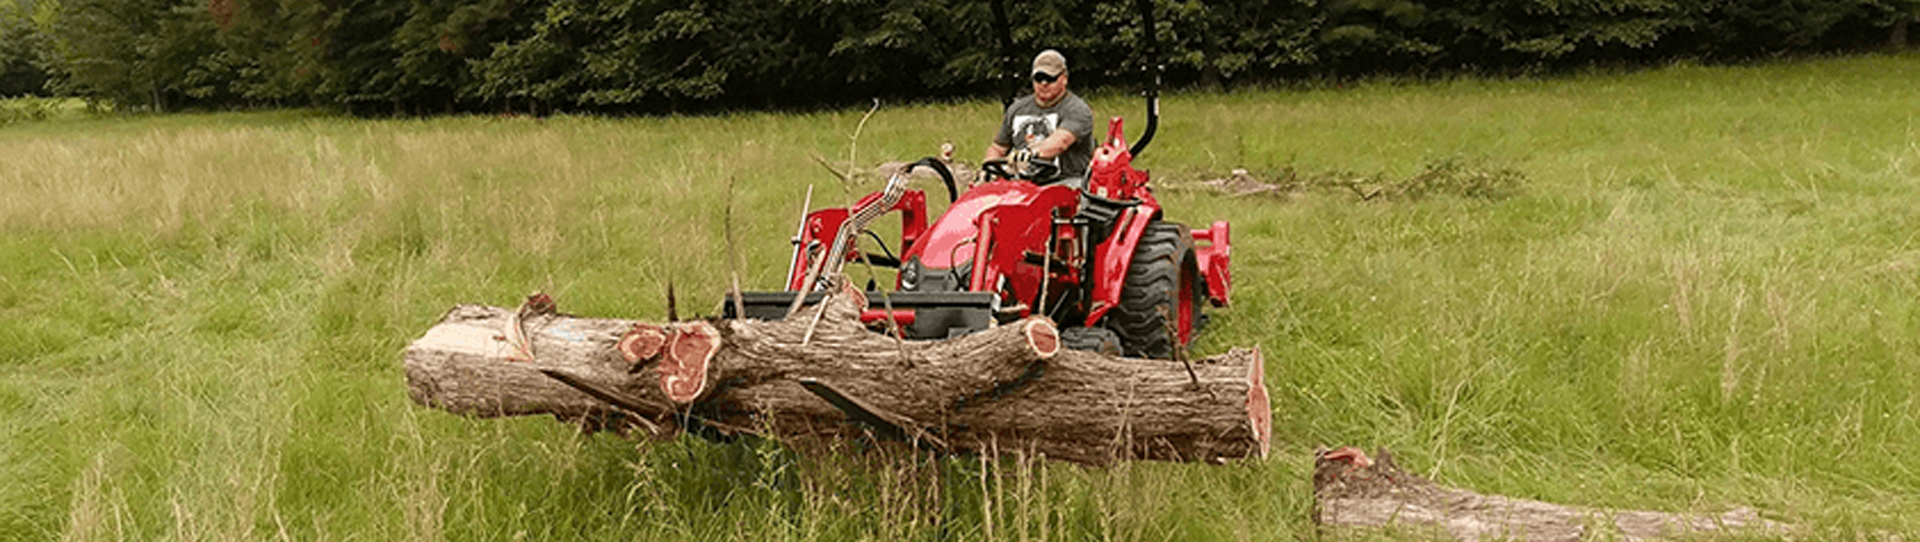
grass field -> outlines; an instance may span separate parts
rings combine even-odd
[[[1314,539],[1308,471],[1316,446],[1385,446],[1419,474],[1474,490],[1581,505],[1715,512],[1742,505],[1803,527],[1805,539],[1873,539],[1920,532],[1920,93],[1920,57],[1903,55],[1505,81],[1381,82],[1318,89],[1169,96],[1159,139],[1145,157],[1174,220],[1235,222],[1235,306],[1216,313],[1201,353],[1256,343],[1266,351],[1275,412],[1273,459],[1225,466],[1134,464],[1108,469],[860,453],[804,458],[771,443],[719,445],[692,439],[642,446],[604,434],[585,438],[549,419],[468,420],[408,403],[399,352],[456,302],[508,303],[541,288],[577,315],[661,317],[667,280],[702,310],[725,289],[729,204],[743,283],[772,287],[785,269],[784,243],[810,183],[819,204],[878,186],[841,187],[811,157],[865,165],[917,157],[950,140],[975,157],[998,109],[991,101],[880,108],[852,140],[865,111],[616,120],[572,117],[365,121],[296,112],[130,118],[69,115],[0,127],[0,540],[293,540],[1277,540]],[[1271,180],[1292,172],[1302,187],[1288,198],[1223,196],[1196,186],[1237,167]],[[1340,185],[1403,187],[1438,178],[1436,190],[1362,200]],[[1513,183],[1505,196],[1447,188],[1485,172]],[[1094,96],[1099,114],[1139,116],[1134,98]]]

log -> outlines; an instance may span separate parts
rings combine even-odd
[[[940,419],[907,421],[902,432],[936,442],[946,451],[958,453],[1005,454],[1020,453],[1091,465],[1108,465],[1117,461],[1146,460],[1222,463],[1244,457],[1266,457],[1270,448],[1270,410],[1264,387],[1251,380],[1263,361],[1258,350],[1238,349],[1227,354],[1195,362],[1201,385],[1195,386],[1181,364],[1162,360],[1123,359],[1064,349],[1046,363],[1042,373],[1019,386],[978,396],[947,411]],[[756,416],[784,438],[848,438],[847,415],[795,382],[775,381],[764,385],[729,389],[695,410],[710,418],[741,420],[743,416]]]
[[[1058,332],[1037,318],[946,341],[896,341],[866,330],[857,317],[869,305],[858,290],[843,289],[819,304],[782,321],[725,321],[725,348],[708,374],[715,379],[738,378],[728,392],[696,410],[710,418],[731,419],[755,415],[772,416],[790,437],[811,433],[838,436],[844,419],[859,420],[954,452],[987,453],[1016,451],[1093,465],[1133,459],[1222,462],[1231,458],[1267,455],[1270,445],[1270,407],[1263,382],[1264,362],[1258,350],[1242,350],[1200,361],[1190,373],[1182,363],[1165,360],[1124,359],[1059,348]],[[790,383],[768,382],[776,374]]]
[[[1716,534],[1779,537],[1792,533],[1790,526],[1762,518],[1750,508],[1737,508],[1717,515],[1578,507],[1478,493],[1432,483],[1400,468],[1384,448],[1371,458],[1354,447],[1316,452],[1314,522],[1343,532],[1395,529],[1468,542],[1484,540],[1518,540],[1532,542],[1572,542],[1590,540],[1659,540]]]
[[[1050,358],[1060,350],[1059,332],[1045,318],[1030,318],[974,334],[941,341],[908,341],[869,331],[858,319],[868,305],[861,291],[845,289],[787,319],[778,321],[730,320],[719,322],[724,346],[714,357],[706,378],[720,386],[753,387],[774,380],[810,380],[828,384],[846,394],[886,405],[890,412],[916,420],[935,420],[957,402],[1027,377],[1038,362]]]
[[[676,414],[725,433],[752,433],[787,439],[848,439],[870,434],[895,437],[949,453],[1025,453],[1096,465],[1121,460],[1211,461],[1267,455],[1271,410],[1263,383],[1263,360],[1256,349],[1196,361],[1193,372],[1175,361],[1124,359],[1061,348],[1058,330],[1045,318],[1031,318],[940,342],[903,340],[871,331],[858,320],[867,303],[857,290],[840,289],[821,302],[780,321],[718,320],[660,324],[539,314],[524,319],[532,362],[511,361],[517,353],[504,338],[516,312],[492,307],[459,306],[406,350],[410,394],[420,404],[472,416],[551,414],[571,420],[617,412],[672,433]]]
[[[459,305],[450,310],[439,323],[409,345],[404,354],[409,396],[415,403],[480,418],[548,414],[596,429],[611,421],[641,427],[661,436],[672,432],[674,408],[659,389],[636,378],[615,344],[635,326],[633,321],[585,318],[556,314],[519,318],[516,310],[476,305]],[[630,402],[626,409],[542,372],[553,371],[572,376],[580,384],[619,394]],[[533,360],[515,362],[522,354],[510,329],[522,328]],[[624,430],[628,425],[611,425],[611,429]]]
[[[1016,449],[1080,463],[1099,465],[1128,460],[1201,461],[1218,464],[1230,459],[1267,456],[1270,449],[1270,407],[1262,380],[1264,360],[1258,349],[1237,349],[1223,355],[1195,361],[1192,376],[1180,362],[1111,357],[1085,351],[1065,350],[1048,364],[1042,377],[1002,395],[957,409],[947,421],[951,441],[972,450]]]

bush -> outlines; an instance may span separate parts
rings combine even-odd
[[[43,121],[51,118],[57,109],[54,100],[31,98],[19,98],[17,99],[0,99],[0,126],[29,122]]]

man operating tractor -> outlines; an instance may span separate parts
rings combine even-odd
[[[1033,93],[1013,101],[1005,110],[1002,122],[986,151],[983,162],[1006,158],[1017,168],[1025,168],[1032,161],[1055,166],[1057,172],[1050,181],[1066,182],[1075,188],[1084,188],[1093,151],[1093,114],[1087,103],[1068,89],[1068,70],[1065,56],[1050,48],[1034,57],[1030,73]]]

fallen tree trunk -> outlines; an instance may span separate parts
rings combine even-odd
[[[1264,362],[1259,350],[1238,349],[1223,355],[1196,361],[1190,374],[1179,362],[1115,358],[1084,351],[1065,350],[1048,365],[1045,376],[997,398],[957,410],[947,421],[952,435],[949,439],[973,449],[1020,449],[1081,463],[1102,464],[1117,460],[1201,461],[1218,463],[1231,458],[1267,456],[1270,444],[1271,410],[1262,379]]]
[[[1256,379],[1262,360],[1258,351],[1243,349],[1196,362],[1197,386],[1181,365],[1163,360],[1118,359],[1081,351],[1063,350],[1046,362],[1042,373],[1021,385],[973,397],[932,418],[881,415],[883,432],[920,438],[948,451],[974,453],[1023,453],[1094,465],[1130,460],[1222,462],[1243,457],[1264,457],[1269,451],[1270,408],[1264,387]],[[844,421],[857,419],[796,381],[774,381],[764,385],[727,389],[697,407],[695,413],[717,420],[759,419],[774,432],[785,437],[842,438],[850,428]],[[867,405],[885,405],[885,401],[861,400]]]
[[[1321,525],[1343,529],[1375,530],[1392,529],[1442,536],[1466,542],[1485,540],[1516,540],[1532,542],[1574,542],[1588,540],[1617,540],[1640,541],[1695,537],[1711,533],[1782,537],[1790,533],[1788,526],[1759,517],[1752,509],[1742,508],[1716,515],[1575,507],[1494,495],[1485,495],[1429,482],[1398,467],[1384,449],[1371,458],[1354,447],[1316,453],[1314,520]]]
[[[640,426],[660,436],[674,432],[673,406],[657,386],[650,385],[623,360],[615,345],[635,324],[631,321],[546,315],[518,322],[540,332],[528,334],[532,350],[539,353],[534,361],[515,361],[515,348],[506,332],[516,311],[494,307],[461,304],[448,312],[439,323],[405,350],[405,366],[409,395],[414,402],[464,415],[483,418],[550,414],[559,419],[583,423],[589,429],[605,427],[623,430],[630,426]],[[627,399],[626,409],[582,391],[581,385],[600,387]],[[561,371],[577,379],[575,386],[548,376],[542,370]]]
[[[1259,352],[1245,349],[1194,363],[1192,369],[1173,361],[1122,359],[1060,348],[1058,331],[1045,319],[1030,319],[943,341],[904,341],[870,331],[858,320],[867,303],[856,290],[840,290],[823,302],[780,321],[724,320],[660,324],[525,313],[491,307],[459,306],[405,352],[410,394],[417,403],[472,416],[551,414],[567,419],[602,419],[612,412],[659,435],[676,432],[675,419],[689,419],[725,433],[753,433],[791,439],[852,438],[871,432],[950,452],[1023,452],[1088,464],[1134,459],[1210,461],[1265,455],[1269,447],[1270,415]],[[515,325],[524,325],[525,350],[513,346]],[[516,352],[532,360],[515,362]]]

